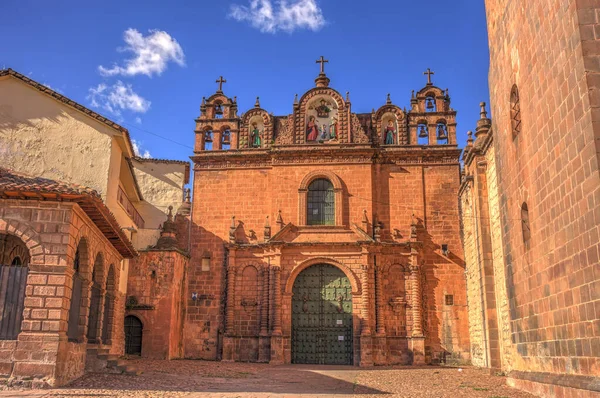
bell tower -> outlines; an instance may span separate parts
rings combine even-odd
[[[237,113],[237,101],[236,96],[232,99],[224,95],[223,90],[223,84],[227,82],[221,75],[216,81],[218,88],[216,92],[207,99],[203,97],[200,109],[200,116],[195,120],[196,124],[195,131],[196,135],[194,152],[197,153],[208,150],[225,150],[238,148],[238,138],[240,126],[240,119]]]
[[[427,77],[427,82],[425,86],[415,94],[414,90],[411,97],[411,110],[409,113],[409,145],[438,145],[443,144],[456,145],[456,111],[450,107],[450,96],[447,88],[445,91],[435,86],[432,81],[432,77],[435,73],[428,68],[424,73]]]

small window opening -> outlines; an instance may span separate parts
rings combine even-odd
[[[445,295],[445,305],[451,306],[454,305],[454,299],[453,295]]]

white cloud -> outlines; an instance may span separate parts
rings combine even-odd
[[[321,29],[325,24],[325,20],[321,10],[317,4],[316,0],[277,0],[274,7],[272,0],[250,0],[249,6],[243,6],[236,4],[232,5],[229,15],[238,21],[246,21],[262,32],[273,33],[280,31],[291,33],[297,29],[308,29],[314,31]]]
[[[136,117],[135,120],[136,123],[138,124],[142,124],[142,119],[140,117]]]
[[[124,39],[126,46],[117,50],[121,52],[131,52],[134,56],[124,61],[124,67],[116,64],[109,68],[102,66],[98,67],[100,73],[105,76],[112,76],[116,75],[133,76],[140,74],[146,75],[150,77],[155,74],[159,75],[166,70],[169,62],[175,62],[181,66],[185,66],[185,58],[183,50],[177,41],[165,31],[154,30],[150,30],[148,36],[143,36],[140,32],[135,29],[129,28],[124,33]]]
[[[144,158],[150,158],[152,157],[149,151],[143,148],[142,146],[142,142],[137,141],[134,139],[132,139],[132,144],[135,155]]]
[[[138,113],[144,113],[150,108],[151,102],[145,99],[133,91],[131,84],[125,84],[118,80],[114,85],[110,86],[102,83],[95,87],[90,87],[88,98],[92,107],[101,108],[119,117],[122,110],[127,110]]]

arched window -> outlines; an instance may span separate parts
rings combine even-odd
[[[527,203],[523,203],[521,207],[521,213],[522,229],[523,241],[526,249],[529,249],[530,241],[531,237],[531,233],[528,208]]]
[[[21,266],[22,264],[21,258],[18,256],[16,256],[12,261],[11,265],[14,266]]]
[[[511,92],[510,99],[510,107],[511,126],[513,139],[517,137],[521,131],[521,118],[520,105],[519,94],[517,86],[513,85]]]
[[[308,188],[307,207],[307,225],[334,225],[335,221],[335,201],[333,184],[329,180],[320,178],[311,182]]]

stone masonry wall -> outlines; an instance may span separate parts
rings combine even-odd
[[[202,194],[193,203],[192,236],[192,254],[188,284],[187,313],[184,335],[185,356],[191,358],[220,359],[219,349],[224,331],[226,280],[225,263],[233,264],[226,258],[224,246],[229,240],[231,217],[235,215],[236,239],[239,243],[256,244],[263,242],[263,231],[267,215],[274,236],[279,230],[276,222],[279,210],[284,225],[288,223],[299,224],[300,213],[307,209],[299,209],[299,187],[306,176],[315,171],[333,172],[342,181],[341,220],[342,225],[362,224],[365,209],[368,217],[367,233],[372,234],[374,219],[383,224],[382,239],[393,242],[404,242],[409,239],[412,213],[418,223],[419,241],[424,241],[423,271],[425,306],[424,327],[427,331],[427,353],[429,360],[442,360],[449,356],[462,360],[469,359],[469,344],[463,255],[459,232],[460,228],[456,196],[460,182],[458,163],[443,165],[374,165],[370,163],[329,164],[315,160],[314,164],[299,164],[268,167],[262,166],[232,169],[207,169],[202,166],[195,169],[194,191]],[[244,294],[236,297],[237,330],[241,333],[255,333],[257,328],[256,314],[240,305]],[[332,246],[329,251],[303,249],[301,254],[282,254],[282,261],[289,261],[293,265],[313,256],[344,257]],[[375,306],[374,293],[371,302],[371,330],[375,331]],[[454,306],[445,306],[445,295],[454,295]],[[202,269],[202,256],[210,258],[210,266]],[[449,249],[448,257],[441,253],[441,244],[447,244]],[[391,253],[388,262],[401,259],[400,253]],[[282,284],[290,270],[287,265],[282,270]],[[246,277],[254,284],[254,276],[248,270]],[[284,306],[283,323],[285,333],[286,308]],[[371,276],[370,292],[374,292],[374,283]],[[237,278],[244,278],[240,268]],[[194,292],[198,300],[190,300]],[[249,294],[248,302],[255,300]],[[287,341],[284,350],[290,350]]]
[[[600,5],[597,1],[586,0],[527,2],[504,0],[486,0],[491,61],[489,74],[498,176],[499,203],[511,337],[516,353],[504,349],[506,357],[503,366],[516,371],[537,372],[542,375],[564,374],[562,381],[547,375],[533,381],[553,380],[557,383],[600,374],[600,320],[598,309],[600,305],[600,277],[598,270],[600,251],[600,175],[598,167],[600,104],[599,78],[600,58],[598,29]],[[514,137],[511,130],[510,95],[514,84],[518,87],[521,115],[521,132]],[[531,231],[529,248],[523,242],[521,208],[527,202]]]
[[[182,319],[184,315],[183,296],[183,291],[185,287],[185,272],[188,259],[177,250],[165,251],[156,251],[152,250],[141,252],[139,257],[132,260],[128,281],[128,297],[135,297],[137,304],[128,304],[125,315],[133,315],[139,317],[143,324],[142,357],[158,359],[182,358]]]
[[[83,374],[85,364],[87,321],[89,313],[89,288],[92,283],[84,283],[81,305],[82,309],[79,319],[69,320],[69,311],[72,285],[73,263],[77,242],[85,238],[87,250],[82,255],[81,273],[89,280],[94,264],[89,260],[96,257],[98,253],[103,253],[104,262],[95,264],[103,269],[97,270],[97,274],[106,276],[110,264],[120,264],[121,257],[118,253],[77,205],[71,203],[43,202],[28,200],[0,200],[0,232],[13,235],[21,239],[30,250],[31,260],[25,293],[25,301],[20,334],[15,342],[2,342],[2,373],[10,375],[9,384],[41,386],[46,385],[62,385]],[[69,322],[78,322],[81,339],[69,343],[66,332]],[[118,286],[119,267],[115,267],[115,286]],[[113,322],[113,333],[120,324]],[[7,354],[11,347],[14,349],[11,357]]]

